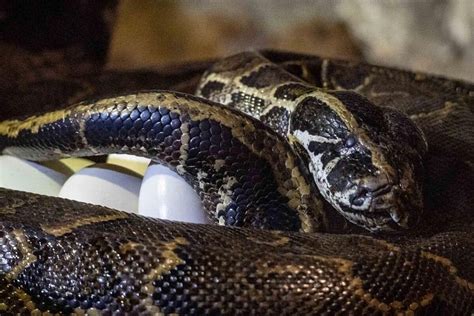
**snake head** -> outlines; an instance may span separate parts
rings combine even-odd
[[[309,168],[318,187],[325,199],[349,221],[374,232],[397,231],[412,227],[418,222],[422,209],[422,177],[423,171],[422,158],[428,148],[422,133],[408,117],[392,109],[384,109],[374,105],[364,97],[350,91],[336,91],[328,92],[314,91],[299,102],[291,116],[289,135],[290,142],[304,148],[310,161]]]

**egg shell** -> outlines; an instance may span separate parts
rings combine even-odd
[[[168,168],[157,164],[150,165],[145,174],[140,191],[139,204],[139,209],[138,214],[156,218],[195,223],[209,223],[207,216],[203,210],[200,199],[192,187],[180,176]]]
[[[141,182],[141,177],[127,169],[112,165],[104,164],[97,164],[90,167],[83,168],[73,175],[67,180],[59,193],[59,197],[105,206],[119,210],[134,213],[138,213],[138,199]]]
[[[66,180],[67,176],[64,174],[37,163],[6,155],[0,155],[0,187],[51,196],[57,196]]]

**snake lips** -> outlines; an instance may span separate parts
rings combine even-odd
[[[383,110],[374,106],[365,98],[350,92],[336,92],[325,94],[317,92],[311,93],[298,104],[291,118],[289,137],[304,147],[311,162],[309,168],[322,195],[348,220],[371,231],[390,231],[410,228],[417,222],[422,211],[422,199],[421,188],[422,170],[421,158],[426,150],[422,133],[404,116],[388,108],[389,115],[385,115]]]

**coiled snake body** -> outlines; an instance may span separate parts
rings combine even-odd
[[[474,253],[472,199],[473,139],[473,87],[466,83],[361,64],[353,64],[294,54],[265,52],[243,53],[215,63],[206,71],[197,87],[197,96],[161,90],[122,94],[79,103],[64,109],[0,123],[0,148],[4,153],[34,160],[125,152],[151,158],[176,170],[198,191],[211,221],[242,228],[176,223],[145,218],[101,207],[65,200],[3,189],[0,190],[0,310],[9,313],[42,312],[88,314],[138,313],[223,314],[431,314],[435,313],[468,314],[474,310]]]

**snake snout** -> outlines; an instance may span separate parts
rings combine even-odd
[[[380,196],[390,193],[392,187],[390,183],[386,177],[372,177],[364,179],[360,184],[356,191],[350,196],[350,201],[352,206],[360,207],[364,205],[366,201],[372,204],[372,200]]]
[[[356,191],[352,196],[351,194],[351,204],[357,206],[362,206],[367,199],[375,199],[375,198],[388,193],[392,190],[390,185],[385,185],[383,186],[382,186],[372,190],[366,187],[362,187]]]
[[[351,209],[358,214],[359,218],[356,219],[358,223],[375,230],[384,231],[398,231],[407,229],[411,227],[416,219],[411,213],[412,208],[402,197],[398,189],[398,186],[391,181],[385,176],[368,177],[359,182],[357,189],[348,197],[351,204]],[[374,227],[373,223],[377,223]]]

